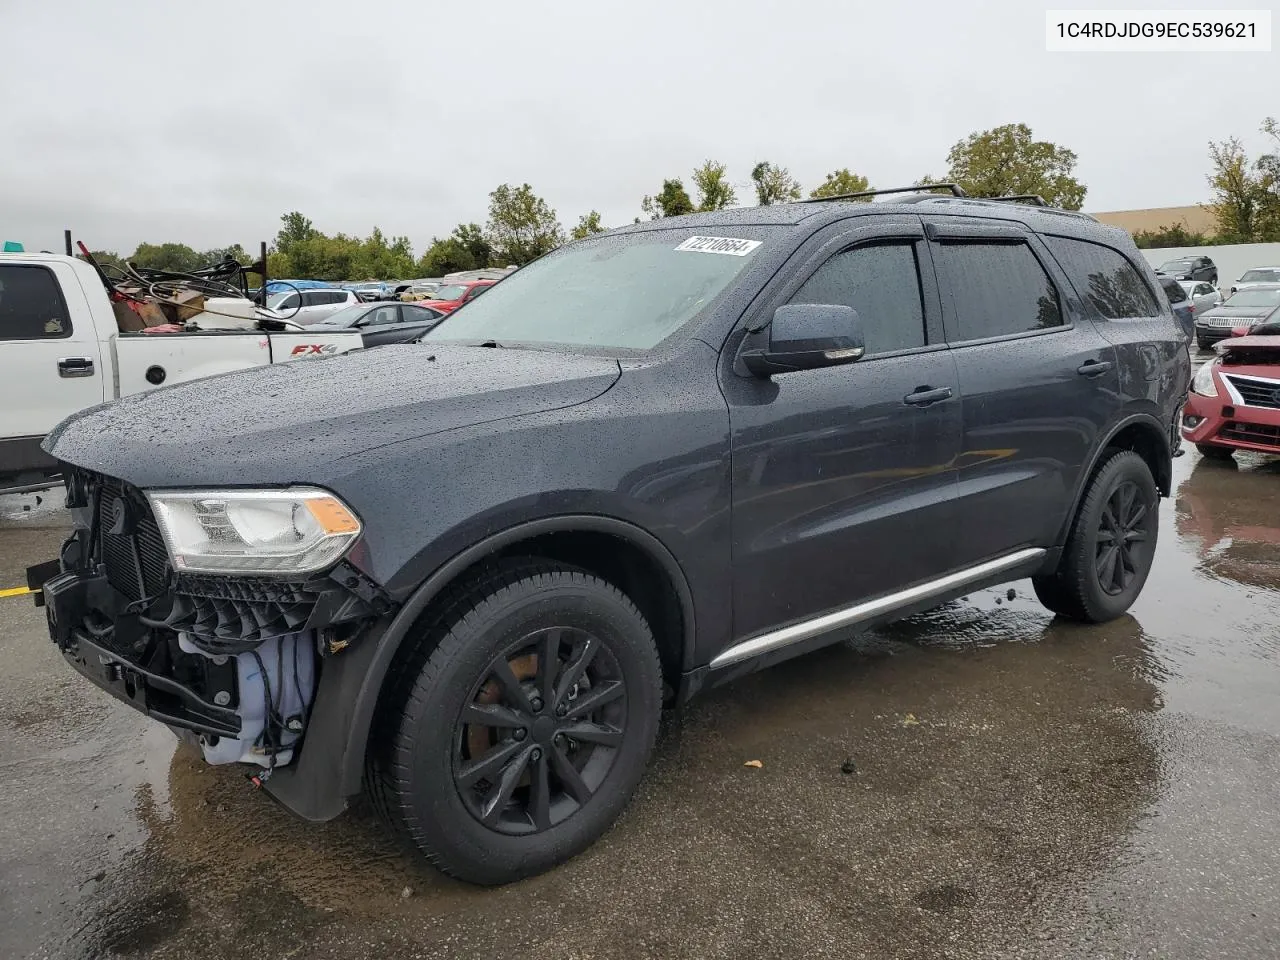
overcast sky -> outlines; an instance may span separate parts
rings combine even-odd
[[[596,0],[399,3],[325,0],[202,3],[0,0],[0,238],[59,251],[64,226],[91,247],[130,252],[139,241],[181,241],[200,249],[274,238],[282,212],[299,209],[326,232],[406,234],[417,252],[461,221],[484,222],[489,191],[501,182],[530,182],[568,226],[593,207],[608,226],[629,222],[664,177],[682,176],[707,157],[727,162],[741,204],[753,202],[748,175],[754,161],[768,159],[789,167],[808,191],[832,168],[847,166],[880,186],[909,184],[923,174],[942,175],[949,146],[973,131],[1016,121],[1079,154],[1078,176],[1088,185],[1086,211],[1181,205],[1206,200],[1207,140],[1239,135],[1253,153],[1265,144],[1257,128],[1265,115],[1280,113],[1280,54],[1063,54],[1044,51],[1044,5],[1023,1],[926,3],[834,0],[649,0],[625,5]]]

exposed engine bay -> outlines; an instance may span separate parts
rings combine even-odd
[[[198,745],[209,764],[245,763],[261,769],[261,779],[292,761],[304,738],[323,659],[341,651],[389,605],[382,591],[352,566],[340,562],[333,570],[301,579],[200,575],[175,572],[148,502],[141,492],[118,480],[78,469],[67,472],[68,504],[75,526],[57,561],[29,569],[28,577],[47,610],[51,636],[69,662],[97,685]]]

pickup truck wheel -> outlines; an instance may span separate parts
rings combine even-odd
[[[1150,469],[1140,456],[1130,451],[1117,451],[1095,472],[1079,508],[1058,569],[1052,576],[1033,578],[1033,586],[1040,601],[1053,612],[1068,618],[1086,622],[1104,622],[1120,616],[1132,605],[1145,583],[1153,561],[1157,537],[1159,497]]]
[[[374,744],[373,776],[377,807],[433,864],[450,875],[479,884],[501,884],[544,871],[582,851],[604,833],[621,812],[642,775],[656,735],[661,705],[661,668],[651,629],[632,602],[614,586],[584,571],[569,566],[521,563],[480,580],[420,641],[431,649],[410,687],[394,706],[389,743]]]

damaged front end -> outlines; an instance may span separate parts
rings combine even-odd
[[[311,574],[223,574],[192,571],[190,562],[175,562],[164,533],[149,498],[126,482],[67,465],[67,504],[75,525],[57,560],[28,569],[28,580],[46,609],[51,638],[76,670],[113,695],[198,744],[209,764],[246,763],[258,768],[258,782],[292,761],[305,739],[323,662],[357,640],[392,605],[384,591],[343,558]],[[201,515],[198,523],[217,533],[219,517]],[[199,505],[208,514],[214,499],[207,498]]]

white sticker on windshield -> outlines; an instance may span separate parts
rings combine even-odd
[[[736,256],[745,256],[762,244],[760,241],[722,237],[692,236],[676,247],[676,251],[687,251],[731,255]]]

